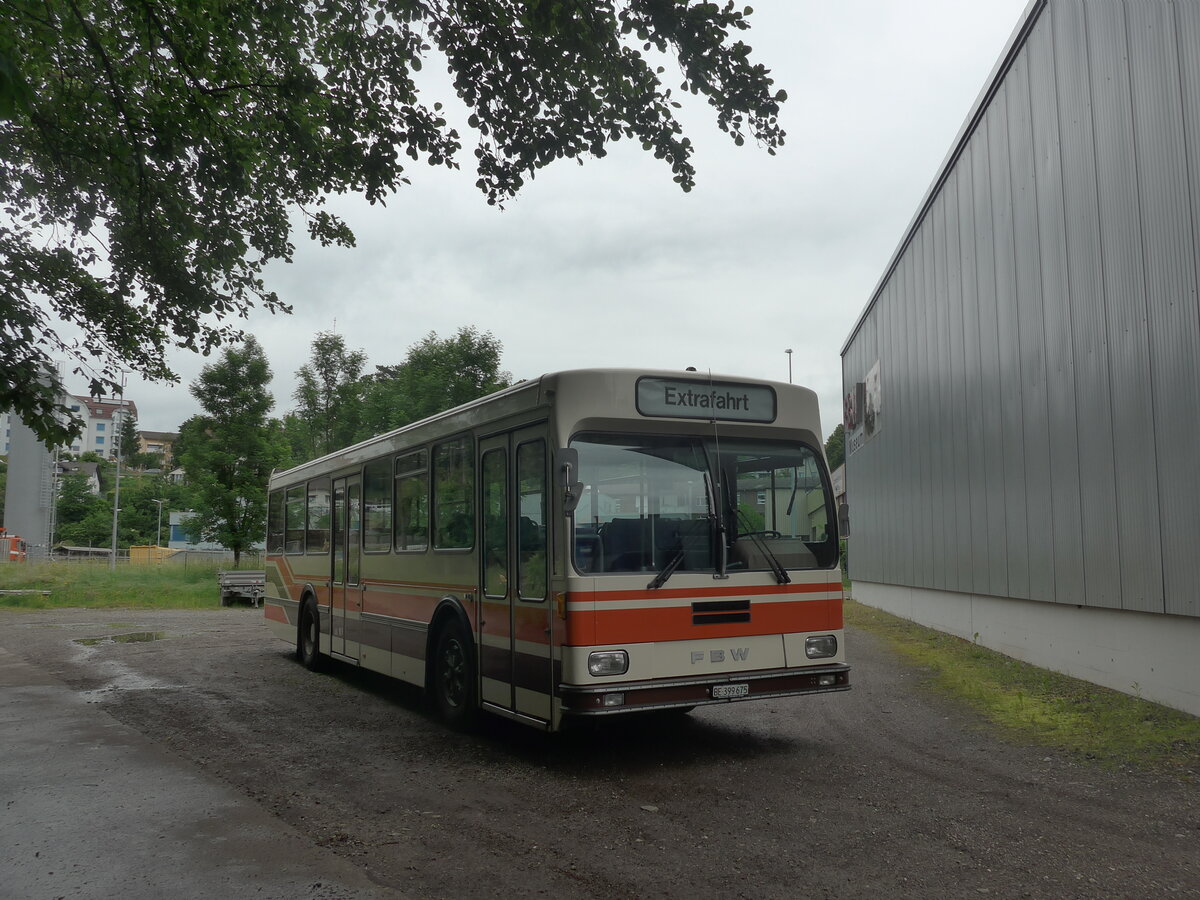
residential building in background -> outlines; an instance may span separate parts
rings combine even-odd
[[[138,452],[145,454],[161,454],[163,458],[163,463],[161,467],[164,471],[169,471],[173,460],[173,446],[179,437],[179,433],[147,431],[140,431]]]
[[[848,494],[853,524],[849,565],[855,599],[1034,663],[1200,715],[1200,471],[1195,462],[1200,439],[1200,58],[1200,2],[1036,0],[1029,5],[842,351]]]
[[[72,453],[95,452],[107,458],[115,456],[116,439],[123,417],[127,415],[138,416],[135,401],[112,398],[95,399],[85,396],[71,395],[64,398],[63,403],[84,421],[84,432],[68,447],[60,448]],[[6,412],[0,414],[0,434],[4,434],[4,454],[11,453],[13,422],[19,423],[19,419]]]

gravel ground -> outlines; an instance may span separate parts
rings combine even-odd
[[[848,693],[700,709],[687,716],[649,717],[549,736],[489,717],[475,735],[453,734],[431,718],[418,690],[340,665],[315,676],[295,663],[288,645],[270,636],[257,610],[236,608],[207,611],[0,611],[0,646],[53,673],[120,721],[234,789],[364,871],[375,885],[414,897],[491,897],[495,896],[733,898],[975,897],[1056,898],[1200,897],[1200,786],[1104,768],[1002,740],[971,713],[930,692],[923,677],[861,631],[847,634],[854,689]],[[131,633],[153,640],[111,640]]]

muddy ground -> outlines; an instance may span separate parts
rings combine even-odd
[[[549,736],[489,717],[473,736],[447,731],[430,716],[419,691],[338,664],[317,676],[298,666],[288,645],[270,636],[257,610],[234,608],[200,612],[0,611],[0,646],[48,670],[117,718],[360,867],[381,887],[411,897],[705,898],[1009,897],[1013,898],[1200,897],[1200,786],[1193,782],[1109,770],[1047,751],[1006,743],[967,711],[930,692],[921,673],[908,668],[862,632],[847,637],[854,687],[850,693],[732,705]],[[131,633],[156,640],[111,641]]]

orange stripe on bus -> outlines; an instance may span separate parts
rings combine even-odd
[[[572,613],[568,618],[565,645],[576,646],[694,640],[774,634],[840,630],[843,626],[842,599],[812,600],[751,606],[751,621],[714,624],[694,624],[692,610],[687,607],[609,609],[598,608],[592,613]]]

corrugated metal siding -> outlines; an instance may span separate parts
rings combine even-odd
[[[1200,59],[1200,4],[1139,0],[1050,0],[1045,11],[1032,6],[1024,37],[985,94],[985,100],[842,354],[847,392],[880,360],[884,401],[881,432],[847,460],[853,535],[852,570],[857,578],[940,589],[1199,616],[1200,471],[1193,460],[1200,441]]]
[[[1029,553],[1029,600],[1054,601],[1054,544],[1049,538],[1049,527],[1052,517],[1049,436],[1048,383],[1041,270],[1041,257],[1031,97],[1028,56],[1018,58],[1009,75],[1009,140],[1012,157],[1014,240],[1021,367],[1024,486],[1027,510]]]
[[[1200,445],[1200,324],[1196,300],[1195,231],[1188,194],[1181,186],[1200,176],[1200,171],[1188,171],[1180,63],[1172,4],[1137,4],[1129,6],[1127,22],[1133,119],[1139,191],[1155,436],[1164,599],[1169,612],[1195,611],[1200,568],[1196,546],[1200,528],[1200,493],[1196,474],[1197,450]],[[1163,173],[1182,173],[1187,182],[1164,179]],[[1196,56],[1198,45],[1192,44],[1185,55]]]
[[[1022,410],[1022,387],[1020,323],[1018,316],[1011,155],[1009,147],[1009,94],[1015,89],[1006,85],[993,102],[994,119],[988,129],[995,256],[994,257],[998,355],[997,359],[1001,433],[999,474],[1001,481],[1004,521],[1006,596],[1029,598],[1029,523],[1024,482],[1025,476]]]
[[[1087,46],[1075,37],[1084,33],[1083,4],[1077,0],[1053,6],[1055,69],[1061,127],[1063,195],[1067,233],[1067,262],[1071,307],[1072,342],[1075,364],[1075,403],[1077,420],[1084,439],[1079,441],[1080,502],[1085,591],[1082,602],[1089,606],[1120,607],[1120,554],[1114,552],[1113,540],[1117,518],[1116,482],[1105,309],[1100,264],[1100,243],[1095,154]]]
[[[1122,608],[1162,612],[1162,573],[1158,502],[1157,450],[1154,432],[1142,230],[1140,223],[1136,150],[1134,140],[1124,3],[1108,0],[1084,5],[1091,72],[1103,277],[1110,348],[1114,453],[1121,467],[1117,481],[1118,545],[1122,560]]]
[[[1062,189],[1062,166],[1053,46],[1049,17],[1044,17],[1028,43],[1035,163],[1035,181],[1040,252],[1047,375],[1047,399],[1051,503],[1050,537],[1053,545],[1054,595],[1059,602],[1081,602],[1084,592],[1074,361],[1071,329],[1065,217]]]
[[[1176,31],[1176,57],[1179,62],[1180,103],[1183,113],[1185,163],[1187,167],[1187,214],[1192,241],[1190,279],[1185,259],[1183,267],[1184,282],[1179,293],[1179,303],[1200,310],[1200,169],[1200,55],[1194,49],[1200,45],[1200,3],[1180,3],[1174,7]],[[1200,617],[1200,593],[1195,589],[1200,582],[1200,554],[1195,552],[1200,527],[1191,518],[1180,516],[1180,522],[1167,525],[1171,529],[1179,529],[1178,538],[1167,545],[1166,584],[1166,612]],[[1192,516],[1197,515],[1200,508],[1200,474],[1194,462],[1175,470],[1167,469],[1170,477],[1177,480],[1180,498],[1193,502]],[[1194,366],[1200,354],[1193,351],[1188,358],[1193,364],[1191,378],[1198,378]],[[1190,386],[1193,400],[1200,395],[1200,386],[1193,382]],[[1179,415],[1190,415],[1193,424],[1200,422],[1200,416],[1182,411]],[[1200,442],[1193,436],[1190,446],[1195,447]]]

